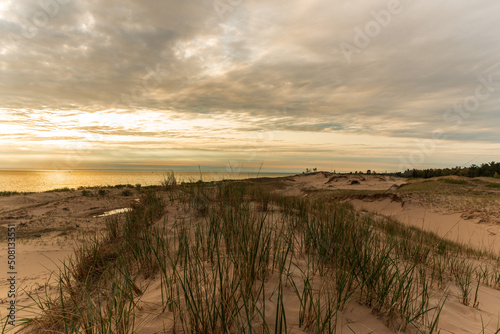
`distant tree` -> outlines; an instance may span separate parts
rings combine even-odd
[[[316,172],[317,170],[317,168],[313,168],[313,171]]]
[[[479,166],[473,163],[470,167],[457,166],[452,168],[448,168],[424,169],[408,169],[402,173],[395,173],[404,177],[425,178],[429,178],[436,177],[453,175],[469,177],[481,177],[479,176],[495,177],[495,173],[498,173],[500,176],[500,163],[493,161],[489,163],[483,163]],[[371,174],[374,174],[373,170]]]
[[[367,174],[371,174],[372,173],[370,169],[368,169],[366,173]]]

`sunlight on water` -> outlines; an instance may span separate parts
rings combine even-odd
[[[18,171],[0,170],[0,191],[37,192],[63,188],[71,188],[101,186],[113,186],[119,184],[129,184],[133,185],[140,184],[143,186],[156,185],[160,185],[162,181],[168,177],[167,172],[141,172],[119,171]],[[226,179],[242,179],[256,177],[274,177],[290,175],[291,174],[273,173],[230,173],[217,172],[213,173],[202,173],[203,181],[218,181]],[[175,176],[178,182],[195,182],[200,180],[200,172],[176,172]]]

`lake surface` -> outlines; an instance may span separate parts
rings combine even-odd
[[[154,185],[158,185],[169,176],[167,172],[144,172],[122,171],[20,171],[0,170],[0,191],[39,192],[66,187],[71,188],[101,186],[113,186],[119,184],[130,184],[134,185],[139,184],[143,186]],[[238,173],[218,172],[205,172],[201,174],[202,181],[216,181],[228,179],[242,179],[258,177],[275,177],[293,175],[288,173],[252,173],[242,172]],[[200,180],[200,172],[175,172],[176,182],[195,182]]]

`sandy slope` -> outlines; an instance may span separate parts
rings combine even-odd
[[[94,234],[103,229],[105,218],[99,217],[94,217],[107,211],[119,208],[129,207],[133,197],[121,196],[122,190],[110,189],[108,194],[104,197],[90,197],[82,196],[82,191],[37,193],[4,197],[0,197],[0,230],[6,238],[6,228],[8,224],[15,223],[17,235],[16,241],[17,301],[18,308],[17,318],[32,317],[31,311],[22,310],[22,307],[33,304],[26,292],[40,291],[44,293],[46,284],[50,288],[57,279],[58,267],[73,254],[74,249],[81,240],[84,234]],[[5,278],[0,283],[0,304],[6,305],[10,301],[8,297],[9,285]],[[4,240],[0,245],[0,263],[6,264],[3,267],[6,273],[7,255],[7,245]],[[0,314],[3,318],[7,312],[1,306]],[[1,275],[6,278],[6,274]]]
[[[113,189],[104,197],[83,197],[80,191],[56,193],[41,193],[0,198],[0,228],[12,222],[17,223],[19,236],[17,250],[18,290],[43,291],[43,287],[48,281],[49,293],[55,293],[51,288],[57,264],[69,257],[82,234],[95,233],[103,228],[104,218],[96,216],[110,210],[129,207],[136,196],[126,197],[121,195],[121,190]],[[461,212],[451,213],[442,208],[430,208],[415,200],[394,201],[389,195],[381,198],[349,199],[356,209],[392,217],[404,223],[432,231],[441,236],[482,249],[500,251],[500,224],[478,224],[478,219],[464,219]],[[496,330],[500,312],[500,291],[481,286],[479,292],[479,308],[474,308],[460,303],[456,287],[450,286],[450,294],[443,310],[439,325],[443,333],[481,333],[484,324],[491,334]],[[317,173],[286,178],[285,187],[277,191],[287,195],[308,196],[313,191],[341,191],[343,195],[350,190],[377,191],[391,195],[403,183],[404,179],[374,175],[336,175],[329,173]],[[145,292],[139,304],[142,311],[138,313],[138,333],[163,333],[166,328],[170,328],[172,319],[164,316],[159,309],[160,283],[157,279],[152,281],[143,281],[141,287]],[[340,317],[339,333],[391,333],[384,321],[366,307],[353,302]],[[287,286],[284,290],[288,319],[298,318],[298,302],[292,287]],[[0,283],[0,302],[6,307],[8,283],[4,279]],[[25,292],[19,292],[18,306],[31,304]],[[173,220],[186,214],[169,207],[169,219]],[[290,322],[289,333],[305,333],[297,324]],[[0,246],[0,261],[6,262],[6,245],[4,241]],[[439,291],[430,303],[435,306],[444,292]],[[276,307],[271,298],[266,306],[270,314]],[[17,317],[30,316],[27,312],[19,311]],[[1,317],[6,315],[5,307],[1,307]],[[274,323],[271,315],[268,323]]]
[[[376,213],[393,218],[405,224],[415,226],[435,233],[442,237],[465,244],[471,245],[476,248],[489,251],[500,252],[500,225],[496,224],[479,224],[480,219],[463,219],[463,213],[453,213],[437,212],[429,208],[417,203],[403,204],[399,202],[395,202],[390,199],[389,198],[373,201],[354,199],[350,201],[357,209]]]
[[[319,172],[314,174],[299,175],[289,179],[286,189],[280,191],[285,194],[296,195],[306,194],[310,191],[323,190],[381,191],[382,196],[366,196],[360,195],[346,196],[356,209],[375,213],[394,218],[403,223],[431,231],[443,237],[489,251],[500,252],[500,225],[494,220],[490,222],[480,215],[474,215],[466,205],[460,210],[451,210],[436,203],[425,204],[418,198],[402,198],[398,195],[392,196],[395,189],[405,183],[406,179],[379,175],[336,175],[329,173]],[[423,182],[417,179],[410,182]]]
[[[346,196],[356,209],[386,216],[391,217],[405,224],[418,227],[435,233],[442,237],[468,245],[478,249],[491,251],[498,254],[500,250],[500,226],[495,219],[486,219],[490,217],[474,215],[475,211],[466,205],[459,209],[451,210],[439,202],[435,203],[423,204],[419,197],[415,198],[401,197],[392,195],[397,188],[406,182],[405,179],[373,175],[333,175],[321,172],[313,175],[301,175],[290,179],[288,187],[281,192],[295,195],[306,194],[312,190],[359,190],[366,191],[379,190],[388,191],[382,196]],[[439,327],[442,333],[482,333],[484,325],[485,333],[495,333],[500,326],[500,291],[482,285],[479,290],[479,306],[475,308],[463,305],[459,299],[458,287],[450,286],[450,293],[440,318]],[[433,301],[435,306],[439,302],[437,294]],[[374,323],[365,318],[368,327]],[[363,331],[362,327],[358,327],[359,333],[370,332]],[[424,182],[417,179],[410,182]],[[378,328],[377,333],[382,332]]]
[[[287,178],[288,180],[286,189],[281,191],[283,193],[289,195],[302,195],[308,191],[313,190],[367,190],[380,191],[384,190],[395,189],[406,181],[406,179],[388,176],[376,175],[345,174],[341,175],[325,172],[316,172],[318,173],[304,174],[300,174],[296,176]]]

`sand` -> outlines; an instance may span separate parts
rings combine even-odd
[[[92,197],[82,196],[82,191],[37,193],[4,197],[0,197],[0,229],[6,238],[6,227],[11,223],[15,223],[17,235],[16,241],[17,303],[19,307],[17,313],[17,318],[34,316],[31,311],[19,308],[33,304],[27,293],[44,292],[47,285],[49,293],[55,293],[52,289],[55,285],[59,271],[58,267],[73,254],[75,248],[85,235],[92,235],[97,234],[104,228],[105,218],[96,216],[114,209],[129,207],[135,197],[121,196],[122,189],[109,189],[107,195],[103,197],[96,196]],[[9,283],[3,278],[0,282],[0,303],[6,306],[10,299],[8,297]],[[7,244],[3,241],[0,245],[0,259],[6,274],[7,252]],[[0,305],[2,319],[7,312]],[[98,190],[89,190],[95,194]]]
[[[134,190],[132,196],[122,196],[122,189],[109,189],[105,197],[86,197],[79,191],[52,193],[38,193],[0,198],[0,225],[5,233],[6,224],[16,223],[18,235],[17,246],[17,262],[18,306],[28,306],[33,304],[27,294],[46,293],[53,294],[58,271],[56,266],[69,259],[77,244],[83,239],[83,235],[99,234],[105,223],[105,217],[99,216],[111,210],[129,208],[138,197],[138,193]],[[475,217],[467,207],[461,212],[437,205],[428,205],[416,197],[397,195],[396,190],[408,181],[402,178],[377,175],[338,175],[322,172],[285,178],[285,186],[275,191],[292,196],[311,196],[315,193],[330,191],[342,200],[351,202],[356,210],[393,218],[405,224],[431,231],[441,236],[479,249],[500,252],[500,225],[495,222],[485,223],[483,217]],[[480,333],[484,325],[492,334],[497,328],[500,311],[500,291],[483,286],[479,290],[480,305],[476,308],[460,304],[458,289],[450,288],[450,295],[441,314],[439,325],[442,333]],[[146,290],[139,304],[141,310],[137,316],[138,333],[163,333],[170,325],[171,319],[162,316],[159,309],[160,281],[142,281],[140,288]],[[368,308],[354,302],[349,304],[341,316],[338,329],[342,333],[393,333],[380,318]],[[291,286],[284,290],[287,319],[298,318],[298,300]],[[1,318],[6,315],[8,284],[5,279],[0,284]],[[5,264],[7,259],[6,242],[0,243],[0,261]],[[289,333],[305,333],[292,320],[289,325]],[[173,219],[185,214],[169,207],[169,216]],[[28,311],[18,310],[17,318],[34,316]],[[277,306],[268,302],[269,314]],[[436,305],[440,302],[437,294],[431,302]]]
[[[325,172],[318,172],[310,174],[300,174],[296,176],[287,178],[289,180],[286,189],[281,191],[281,193],[293,196],[306,195],[308,192],[318,190],[337,190],[356,191],[360,190],[367,191],[380,191],[394,189],[405,183],[406,179],[397,177],[378,175],[345,174],[341,175]]]

